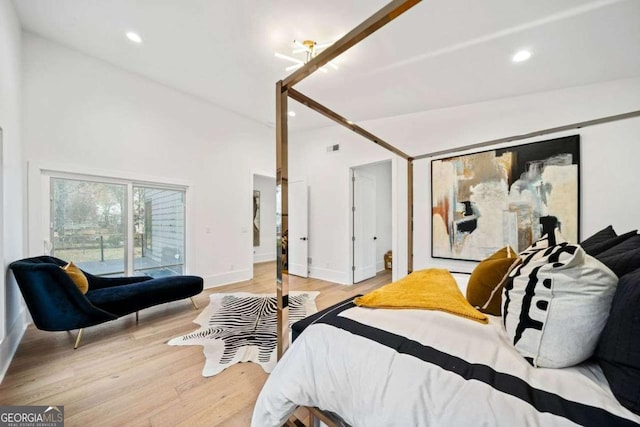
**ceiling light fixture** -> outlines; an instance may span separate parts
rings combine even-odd
[[[130,31],[126,33],[126,37],[131,41],[138,44],[142,43],[142,39],[139,34],[138,34],[134,32]]]
[[[285,71],[290,72],[295,70],[301,67],[315,57],[320,52],[333,44],[334,43],[327,43],[319,44],[311,40],[297,41],[299,40],[293,40],[293,44],[292,55],[299,55],[299,57],[295,57],[275,52],[276,57],[295,63],[285,68]],[[333,61],[329,61],[328,65],[335,70],[338,70],[338,65]],[[327,67],[324,66],[319,69],[324,72],[328,71]]]
[[[532,55],[530,51],[526,50],[520,50],[512,57],[512,61],[515,62],[523,62],[529,59]]]

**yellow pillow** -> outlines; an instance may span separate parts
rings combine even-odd
[[[468,281],[467,294],[467,301],[480,311],[489,314],[499,316],[501,315],[501,297],[505,279],[512,266],[517,265],[520,260],[517,253],[511,248],[507,246],[501,249],[489,257],[479,263],[473,271]]]
[[[455,280],[448,270],[432,268],[414,272],[402,279],[382,287],[354,300],[355,305],[373,308],[402,309],[424,309],[441,311],[480,322],[484,324],[488,323],[488,318],[470,305],[460,291]]]
[[[69,262],[68,264],[61,268],[67,273],[74,283],[83,294],[86,294],[89,288],[88,281],[81,269],[76,266],[73,262]]]

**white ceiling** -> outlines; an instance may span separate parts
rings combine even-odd
[[[340,70],[315,74],[298,85],[297,89],[350,119],[358,121],[624,78],[640,75],[640,0],[425,0],[340,57]],[[383,0],[236,0],[230,1],[196,0],[13,0],[23,26],[29,31],[269,125],[273,124],[275,82],[289,74],[283,70],[290,63],[274,57],[274,51],[290,54],[292,39],[312,39],[320,42],[336,40],[387,3]],[[290,120],[293,129],[326,124],[318,115],[304,114]],[[529,48],[534,56],[525,63],[514,64],[509,58],[520,48]],[[145,41],[137,46],[125,39],[125,31],[137,31]]]

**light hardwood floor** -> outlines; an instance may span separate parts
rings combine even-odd
[[[232,366],[214,377],[205,378],[201,375],[204,359],[201,346],[167,346],[168,339],[196,330],[197,325],[192,322],[198,314],[187,299],[141,311],[138,325],[133,315],[86,329],[80,347],[73,351],[75,333],[41,331],[29,326],[0,388],[0,405],[65,405],[65,426],[248,426],[256,398],[268,376],[258,364],[242,363]],[[321,292],[316,300],[319,310],[359,293],[365,293],[391,281],[390,272],[382,272],[374,278],[353,286],[337,285],[326,281],[289,276],[290,290],[315,290]],[[207,305],[211,293],[243,291],[257,293],[275,293],[275,263],[255,264],[253,280],[206,290],[194,299],[201,309]]]

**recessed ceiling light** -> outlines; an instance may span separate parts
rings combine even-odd
[[[515,62],[522,62],[528,60],[531,56],[532,55],[530,51],[526,50],[520,50],[512,57],[512,61]]]
[[[141,37],[137,33],[130,31],[126,33],[126,37],[131,41],[138,44],[142,43],[142,41]]]
[[[296,115],[295,111],[288,111],[288,115],[291,117],[295,117]]]

